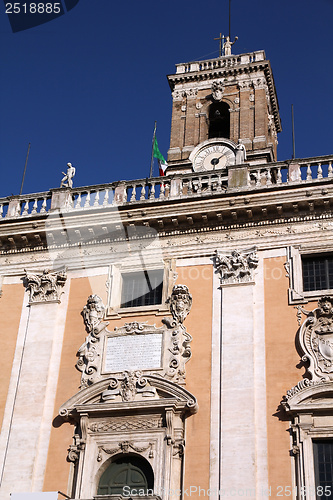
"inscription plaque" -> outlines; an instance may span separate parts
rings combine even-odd
[[[121,372],[127,370],[135,370],[156,369],[161,367],[162,343],[162,334],[148,334],[144,335],[107,337],[105,361],[105,372]]]

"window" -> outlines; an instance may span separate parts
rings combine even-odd
[[[333,440],[319,440],[313,442],[315,472],[315,474],[317,497],[322,499],[329,498],[333,498]],[[324,489],[317,489],[320,487]]]
[[[122,279],[121,306],[122,308],[146,306],[152,305],[161,304],[162,298],[163,276],[164,272],[161,268],[157,270],[147,270],[123,274]]]
[[[141,457],[131,456],[125,456],[117,459],[110,464],[101,477],[98,488],[98,495],[102,495],[123,494],[123,487],[127,487],[128,491],[136,489],[134,490],[147,494],[149,490],[153,490],[153,472],[149,463]]]
[[[209,138],[219,138],[221,137],[226,138],[230,138],[230,120],[229,105],[226,103],[223,102],[219,103],[215,103],[210,106],[209,115]]]
[[[327,253],[326,255],[306,257],[302,257],[303,279],[303,291],[307,292],[308,291],[325,290],[333,288],[333,256]]]

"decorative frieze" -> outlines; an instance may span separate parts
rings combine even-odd
[[[245,250],[240,252],[236,250],[232,251],[231,254],[220,254],[217,249],[214,256],[214,263],[216,268],[216,272],[219,273],[221,285],[230,284],[236,284],[245,283],[253,281],[253,271],[257,268],[259,260],[256,251],[256,247],[249,250]]]
[[[133,431],[140,430],[144,430],[157,429],[162,427],[162,418],[139,418],[141,417],[133,418],[123,418],[115,417],[108,420],[101,421],[95,422],[90,424],[89,429],[92,433],[115,432]]]
[[[62,287],[66,284],[67,276],[65,271],[59,272],[52,272],[48,270],[44,270],[42,274],[37,274],[29,273],[25,270],[24,284],[26,288],[30,293],[29,302],[30,306],[32,304],[48,302],[59,302],[62,292],[63,294]]]

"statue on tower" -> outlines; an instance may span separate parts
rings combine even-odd
[[[223,52],[224,56],[230,56],[231,54],[231,48],[234,43],[238,40],[238,37],[236,36],[234,41],[232,43],[229,36],[227,36],[223,45]]]

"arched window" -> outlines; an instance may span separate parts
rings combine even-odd
[[[144,458],[136,456],[130,456],[126,455],[115,459],[104,472],[101,477],[98,488],[98,495],[122,494],[125,486],[127,487],[127,490],[134,490],[147,493],[148,490],[152,490],[154,481],[152,469],[150,465]]]
[[[224,102],[212,103],[209,110],[209,138],[230,138],[230,120],[229,105]]]

